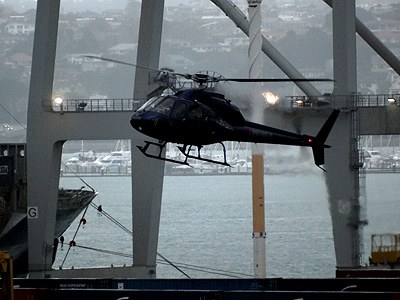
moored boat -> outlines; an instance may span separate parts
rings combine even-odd
[[[15,274],[22,274],[26,272],[28,264],[27,219],[27,199],[25,147],[25,144],[0,144],[0,251],[6,251],[10,253],[13,259]],[[87,190],[83,187],[80,189],[59,189],[57,202],[56,224],[54,238],[58,239],[77,217],[91,202],[96,197],[97,193],[92,190]]]

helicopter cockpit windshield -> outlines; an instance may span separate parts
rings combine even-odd
[[[139,111],[144,111],[148,110],[148,108],[154,107],[161,99],[162,101],[162,97],[158,96],[157,97],[153,97],[148,100],[136,110]]]
[[[137,111],[151,111],[162,114],[167,115],[169,115],[170,112],[175,102],[175,101],[168,96],[160,96],[158,97],[154,97],[150,99],[140,107]]]

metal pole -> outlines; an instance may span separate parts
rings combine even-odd
[[[398,57],[385,45],[384,45],[364,23],[356,17],[356,30],[357,32],[371,48],[375,50],[375,51],[381,58],[385,60],[385,62],[395,70],[397,74],[400,74],[400,61]],[[322,0],[326,3],[332,8],[332,0]]]
[[[254,260],[254,273],[255,277],[262,278],[266,278],[266,258],[265,235],[265,222],[264,199],[264,168],[263,149],[262,145],[257,146],[253,144],[252,151],[252,187],[253,209],[253,238]],[[250,21],[249,26],[249,55],[250,61],[249,78],[261,78],[263,65],[262,58],[262,50],[261,19],[260,8],[262,0],[248,0],[249,8],[249,17]],[[263,110],[257,103],[253,103],[252,108],[252,116],[254,121],[262,122]],[[259,101],[259,98],[253,97],[253,102]]]

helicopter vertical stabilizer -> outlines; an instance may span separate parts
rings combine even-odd
[[[319,140],[318,141],[324,144],[340,112],[339,110],[333,110],[333,111],[318,133],[315,137]]]
[[[316,138],[318,143],[313,146],[312,147],[313,154],[314,158],[314,161],[317,166],[321,168],[320,165],[323,165],[325,161],[324,158],[324,148],[330,148],[330,146],[326,145],[325,144],[327,138],[330,133],[332,128],[335,123],[337,118],[338,118],[340,111],[338,110],[333,110],[333,111],[316,136]]]

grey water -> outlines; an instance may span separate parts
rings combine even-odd
[[[251,175],[221,175],[219,176],[165,176],[164,183],[158,252],[171,261],[177,264],[192,278],[251,277],[253,272],[252,210]],[[265,191],[267,272],[267,277],[304,278],[331,278],[335,276],[335,257],[330,216],[323,174],[315,174],[308,175],[265,175]],[[85,216],[86,224],[79,231],[74,239],[77,245],[88,248],[73,247],[65,258],[68,248],[65,244],[57,253],[57,258],[53,267],[74,268],[131,265],[132,237],[90,206]],[[367,213],[369,224],[364,228],[365,262],[368,258],[371,233],[399,233],[400,227],[399,174],[367,174]],[[131,229],[131,190],[130,177],[84,177],[85,181],[100,193],[94,202],[126,227]],[[184,278],[185,276],[162,260],[157,259],[157,278]],[[60,186],[77,189],[83,185],[79,178],[61,177]],[[78,218],[64,234],[66,244],[73,239],[80,218]],[[108,251],[121,253],[125,256],[107,253]],[[92,249],[108,250],[100,252]]]

